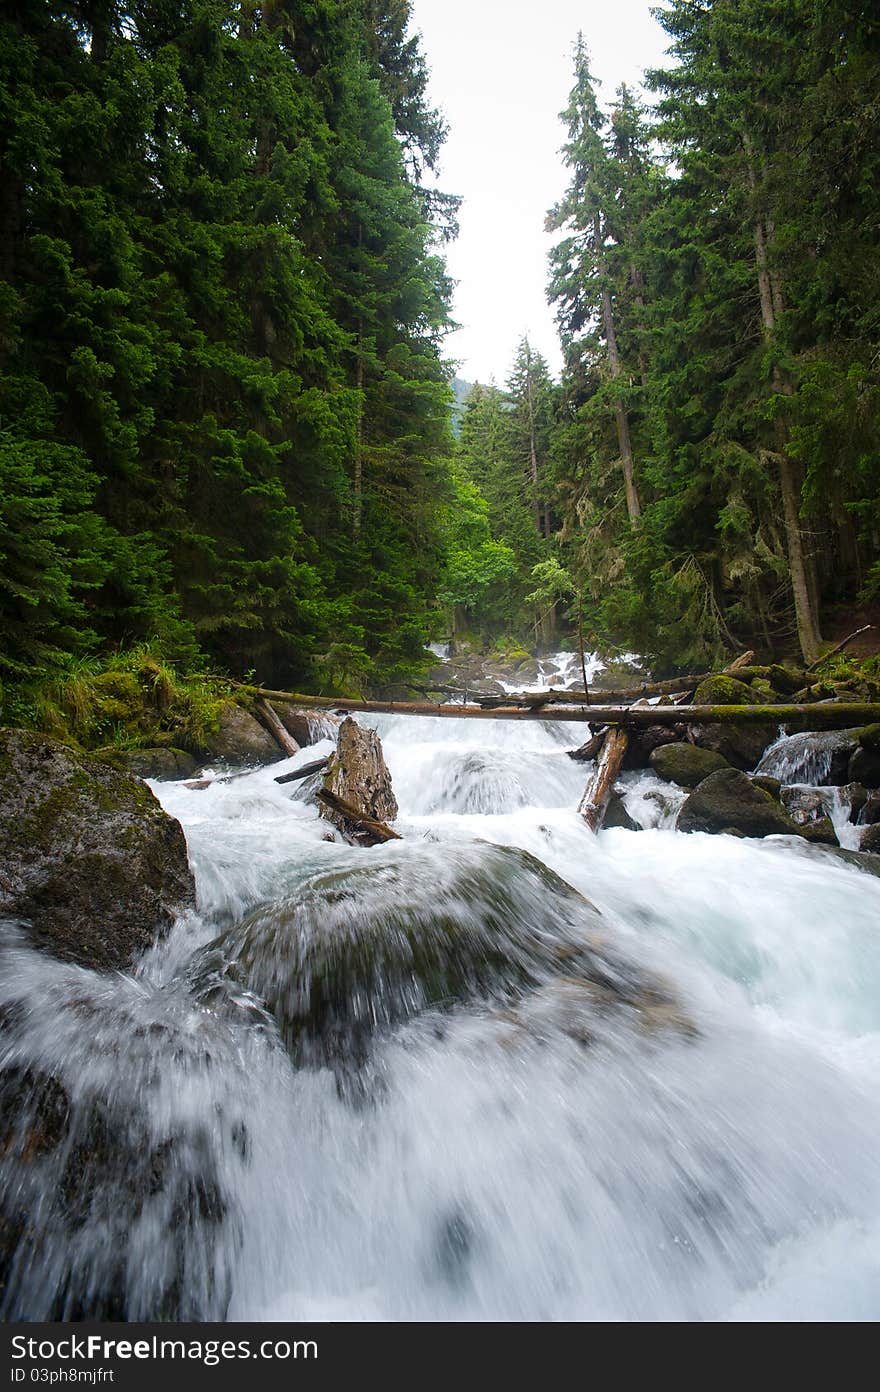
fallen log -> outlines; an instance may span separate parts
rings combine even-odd
[[[600,751],[604,742],[608,727],[603,727],[580,747],[567,751],[569,759],[580,762],[589,762],[596,758]]]
[[[629,742],[629,736],[626,730],[621,728],[612,728],[605,734],[601,752],[594,771],[587,785],[578,810],[589,828],[596,833],[600,827],[607,803],[622,765]]]
[[[353,804],[326,789],[321,789],[317,793],[318,800],[356,827],[360,829],[376,841],[385,842],[397,839],[403,839],[398,833],[384,823],[363,813]]]
[[[417,715],[445,719],[489,719],[555,721],[638,726],[680,724],[683,719],[695,723],[739,722],[754,723],[771,720],[781,724],[794,724],[800,731],[853,727],[880,722],[880,703],[820,702],[814,704],[706,705],[694,706],[549,705],[535,709],[517,706],[485,709],[477,705],[439,705],[423,703],[320,697],[296,693],[268,692],[278,698],[292,701],[308,709],[344,713]]]
[[[265,697],[261,697],[257,702],[255,708],[262,719],[264,724],[279,746],[289,756],[293,756],[300,752],[300,746],[285,728],[277,714]]]
[[[330,760],[329,755],[301,766],[297,769],[282,775],[276,776],[274,780],[277,784],[286,784],[304,779],[326,768]]]

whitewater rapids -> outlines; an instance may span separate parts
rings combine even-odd
[[[112,1067],[94,1047],[96,1010],[106,1030],[130,1037],[132,1021],[176,1031],[177,1044],[147,1065],[143,1045],[118,1047],[112,1068],[150,1093],[149,1126],[157,1136],[176,1126],[206,1136],[228,1214],[207,1280],[204,1233],[195,1232],[183,1266],[193,1283],[214,1291],[222,1269],[230,1320],[869,1320],[880,1314],[880,880],[820,849],[782,837],[759,841],[674,832],[675,792],[645,773],[629,775],[628,809],[649,829],[590,834],[574,812],[587,772],[564,752],[582,739],[578,726],[376,717],[400,807],[401,843],[367,850],[330,842],[313,806],[274,777],[330,748],[322,745],[243,779],[197,791],[166,782],[151,785],[185,830],[198,889],[198,909],[112,991],[92,974],[13,949],[33,991],[54,992],[53,1031],[34,1029],[30,1048],[72,1081]],[[491,1010],[428,1011],[376,1036],[364,1095],[352,1097],[331,1067],[295,1067],[270,1023],[217,1017],[190,993],[189,967],[200,949],[252,913],[369,863],[390,867],[431,912],[433,888],[457,861],[497,855],[492,846],[515,847],[537,858],[595,905],[614,949],[671,986],[694,1028],[646,1033],[620,1019],[599,1030],[588,1048],[539,1014],[517,1035]],[[164,1250],[147,1218],[130,1232],[130,1309],[145,1308],[150,1266]],[[68,1006],[88,998],[92,1015],[78,1025]],[[87,1228],[78,1241],[99,1245],[106,1237]],[[555,912],[552,885],[540,911]]]

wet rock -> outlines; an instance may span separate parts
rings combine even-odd
[[[872,825],[880,822],[880,790],[869,791],[858,785],[854,785],[854,790],[851,797],[851,821],[866,825]]]
[[[810,842],[834,846],[838,844],[838,839],[832,820],[827,816],[821,816],[799,825],[800,834]]]
[[[848,764],[847,781],[862,783],[866,788],[875,789],[880,788],[880,753],[860,745],[852,754]]]
[[[652,752],[658,747],[680,742],[686,727],[683,723],[681,726],[653,726],[631,731],[623,766],[626,769],[640,769],[648,767]]]
[[[810,786],[838,786],[848,782],[848,767],[851,754],[857,746],[856,731],[850,730],[817,732],[801,732],[776,739],[760,762],[758,772],[780,778],[784,784],[806,784]]]
[[[858,732],[858,741],[861,747],[872,752],[880,754],[880,724],[877,723],[864,727]]]
[[[324,712],[308,710],[298,707],[291,703],[274,699],[272,704],[283,726],[302,748],[328,738],[336,739],[343,718],[328,711]],[[412,692],[405,690],[400,699],[407,700],[412,699]]]
[[[276,762],[286,757],[276,741],[251,713],[239,704],[229,703],[222,708],[217,731],[203,741],[201,751],[206,758],[232,765],[258,765]]]
[[[794,785],[783,789],[781,795],[782,804],[794,821],[801,825],[820,819],[827,814],[826,796],[819,789]]]
[[[121,753],[117,764],[140,778],[172,781],[192,777],[198,768],[198,764],[195,758],[185,751],[171,747],[138,749]]]
[[[727,768],[711,773],[687,798],[678,816],[677,829],[686,832],[698,831],[719,832],[732,829],[752,838],[775,834],[799,834],[801,829],[771,796],[737,769]]]
[[[755,785],[761,788],[776,800],[779,800],[783,785],[780,779],[767,774],[753,774],[750,779]]]
[[[868,828],[862,833],[859,850],[862,852],[880,853],[880,823],[875,823],[867,827]]]
[[[621,959],[606,943],[597,910],[537,859],[519,850],[482,844],[475,846],[394,845],[346,870],[315,874],[293,899],[269,905],[217,939],[194,962],[192,983],[196,996],[220,1010],[224,990],[246,990],[266,1005],[295,1063],[312,1066],[363,1064],[374,1034],[400,1024],[429,1009],[446,1011],[460,1003],[479,1001],[509,1002],[562,973],[604,986],[620,1000],[636,1001],[649,982],[643,971]]]
[[[336,752],[331,758],[323,780],[324,789],[357,808],[363,816],[387,824],[396,818],[399,809],[393,791],[390,773],[385,762],[380,739],[375,731],[362,727],[349,716],[340,726]],[[363,830],[348,819],[322,804],[320,814],[353,839],[360,839]]]
[[[615,791],[611,795],[608,801],[601,824],[601,830],[615,828],[631,831],[638,831],[642,829],[639,824],[634,821],[627,811],[622,796]]]
[[[660,778],[687,788],[694,788],[711,773],[728,766],[724,757],[715,751],[701,748],[687,743],[679,742],[666,744],[655,748],[650,756],[650,766]]]
[[[187,858],[186,843],[179,823],[167,815],[142,780],[109,767],[103,760],[73,750],[58,742],[26,731],[0,730],[0,916],[23,921],[30,940],[58,957],[101,970],[125,969],[194,899],[194,885]]]

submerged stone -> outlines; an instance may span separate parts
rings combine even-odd
[[[196,961],[192,983],[198,997],[220,1004],[226,984],[253,993],[274,1017],[284,1043],[297,1064],[319,1065],[335,1061],[362,1062],[374,1032],[400,1024],[429,1009],[445,1011],[463,1002],[512,1000],[563,972],[600,985],[623,1000],[639,998],[648,977],[607,947],[596,908],[534,857],[517,849],[481,844],[473,846],[392,846],[350,869],[315,875],[293,899],[267,906],[208,946]]]

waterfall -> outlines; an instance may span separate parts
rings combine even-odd
[[[176,782],[151,785],[184,827],[198,887],[197,908],[127,976],[103,977],[27,949],[13,924],[3,929],[0,1005],[8,1022],[5,1064],[35,1079],[30,1112],[12,1120],[3,1160],[23,1200],[22,1236],[6,1318],[148,1317],[364,1320],[782,1320],[875,1318],[880,1299],[880,1096],[880,881],[810,845],[674,832],[678,792],[645,773],[626,775],[628,809],[647,830],[588,832],[574,810],[588,771],[565,755],[587,735],[581,726],[383,716],[368,722],[380,731],[401,810],[401,842],[366,850],[341,844],[298,788],[274,780],[325,748],[198,792]]]

